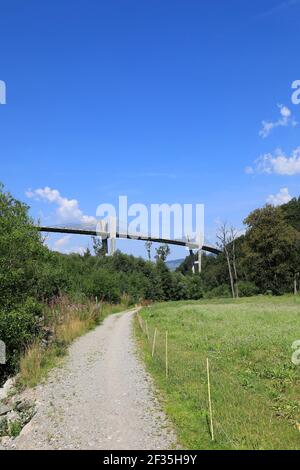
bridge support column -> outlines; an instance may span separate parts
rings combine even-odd
[[[105,255],[108,255],[108,238],[102,238],[102,244]]]
[[[114,255],[114,254],[116,251],[116,238],[110,238],[110,256]]]
[[[189,251],[192,262],[192,273],[195,274],[195,262],[194,253],[192,249],[189,250]]]
[[[201,273],[202,271],[202,250],[201,248],[198,252],[198,272]]]
[[[200,274],[202,271],[202,250],[201,248],[198,252],[198,260],[196,261],[194,261],[193,266],[193,273],[195,273],[195,266],[196,264],[198,268],[197,270]]]

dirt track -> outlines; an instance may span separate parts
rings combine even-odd
[[[30,424],[23,431],[20,437],[13,442],[16,449],[73,449],[136,450],[140,449],[155,450],[171,448],[176,440],[155,398],[152,382],[137,356],[132,331],[133,312],[126,312],[122,314],[109,316],[101,326],[79,339],[70,347],[69,354],[62,368],[54,370],[45,384],[39,386],[33,391],[38,403],[38,411]]]

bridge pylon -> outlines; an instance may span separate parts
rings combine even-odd
[[[188,234],[186,237],[188,241],[186,245],[186,247],[190,254],[191,260],[192,258],[192,271],[194,275],[196,271],[196,265],[198,268],[197,270],[200,274],[202,271],[202,260],[203,242],[203,238],[201,234],[202,233],[199,233],[196,238],[196,245],[195,242],[191,242]],[[195,259],[195,255],[198,257],[196,261]],[[195,248],[196,250],[196,255],[194,252]]]

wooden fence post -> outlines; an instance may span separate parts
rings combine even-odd
[[[141,320],[140,314],[138,313],[137,312],[137,316],[139,324],[141,330],[143,331]]]
[[[210,420],[210,424],[211,436],[213,442],[214,440],[214,436],[213,417],[212,408],[211,393],[210,374],[209,360],[207,357],[207,375],[208,393],[209,408]]]
[[[154,356],[155,350],[156,340],[157,332],[157,328],[155,328],[153,340],[152,351],[152,359]]]
[[[168,356],[168,331],[166,331],[166,378],[168,378],[169,374]]]

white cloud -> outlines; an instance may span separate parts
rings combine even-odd
[[[84,215],[79,206],[79,202],[75,199],[68,199],[62,196],[58,190],[46,187],[42,189],[30,190],[26,192],[27,197],[33,199],[46,201],[50,203],[56,204],[58,207],[56,211],[56,214],[59,222],[66,223],[79,223],[89,225],[96,224],[96,220],[95,217]]]
[[[73,235],[64,235],[64,236],[58,239],[53,242],[52,239],[45,240],[49,249],[52,250],[57,251],[64,254],[70,254],[74,253],[82,255],[84,254],[87,248],[89,248],[89,244],[85,245],[86,246],[81,245],[79,240],[79,236],[77,237]]]
[[[74,247],[68,250],[65,250],[65,253],[68,254],[73,254],[71,253],[80,254],[82,256],[83,256],[87,248],[88,247],[76,246],[78,247]]]
[[[288,188],[284,187],[286,188],[281,188],[279,192],[275,195],[269,195],[266,202],[272,205],[277,206],[288,203],[292,198],[289,192]]]
[[[71,235],[67,235],[55,241],[54,246],[55,249],[60,250],[68,244],[71,238]]]
[[[290,157],[287,157],[281,149],[277,149],[274,154],[270,153],[265,154],[260,157],[256,162],[257,166],[257,171],[264,173],[271,174],[287,175],[291,176],[300,173],[300,146],[295,149]]]
[[[262,128],[259,133],[259,134],[262,138],[266,138],[271,132],[274,128],[281,127],[285,127],[290,126],[294,127],[298,124],[297,123],[292,116],[290,109],[286,106],[280,104],[278,105],[280,112],[280,117],[277,121],[273,122],[269,121],[262,121]]]
[[[276,5],[265,11],[264,11],[256,16],[257,19],[263,19],[269,16],[271,16],[277,14],[281,14],[288,11],[290,8],[295,6],[299,4],[299,0],[286,0]]]
[[[254,170],[252,166],[247,166],[245,169],[245,173],[248,174],[253,174],[254,172]]]

